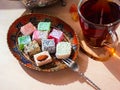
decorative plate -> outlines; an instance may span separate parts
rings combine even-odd
[[[76,59],[78,52],[79,46],[78,39],[74,31],[70,26],[60,19],[56,17],[44,14],[27,14],[29,15],[25,15],[21,17],[14,21],[12,25],[10,26],[7,36],[7,40],[8,46],[11,52],[20,63],[29,68],[40,71],[51,72],[61,70],[66,68],[67,67],[62,61],[55,58],[55,55],[52,59],[54,60],[51,63],[38,67],[32,59],[25,55],[23,51],[19,50],[17,42],[18,36],[20,36],[21,32],[20,31],[21,26],[22,26],[28,23],[29,22],[30,22],[35,26],[37,26],[38,22],[43,21],[50,21],[52,23],[51,28],[56,27],[54,28],[59,28],[59,30],[61,30],[63,32],[66,39],[67,40],[72,44],[72,52],[69,58],[73,59],[74,60]]]

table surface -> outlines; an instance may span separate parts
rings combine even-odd
[[[44,72],[35,71],[25,67],[18,63],[16,59],[11,53],[8,47],[7,42],[7,33],[10,26],[15,20],[21,16],[26,9],[23,4],[19,1],[0,0],[0,30],[0,39],[1,37],[0,44],[0,59],[1,57],[0,64],[0,90],[74,90],[94,90],[94,88],[83,80],[84,79],[80,78],[78,74],[69,69],[62,70],[55,72],[48,73]],[[86,55],[80,51],[78,61],[80,66],[80,70],[95,83],[102,89],[100,90],[120,90],[120,53],[120,44],[118,44],[117,49],[118,57],[114,56],[111,57],[108,61],[102,62],[96,61],[90,58]],[[73,28],[78,34],[79,35],[80,26],[78,21],[76,22],[71,19],[71,16],[69,12],[69,9],[72,3],[74,3],[78,4],[78,0],[66,0],[68,6],[62,7],[59,2],[54,5],[49,7],[40,8],[39,11],[41,13],[45,13],[56,16],[63,20]],[[120,39],[120,26],[117,31],[119,37]]]

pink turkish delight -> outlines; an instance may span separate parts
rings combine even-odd
[[[48,32],[46,31],[42,31],[36,30],[33,32],[32,39],[33,40],[35,40],[39,43],[41,43],[42,38],[43,39],[47,39],[48,37]]]
[[[54,28],[50,34],[49,34],[48,38],[50,39],[54,39],[56,45],[59,41],[60,42],[63,40],[64,36],[62,31],[55,29]]]
[[[26,24],[27,25],[22,26],[20,30],[23,35],[29,35],[33,33],[34,31],[35,29],[36,31],[36,27],[30,22]]]

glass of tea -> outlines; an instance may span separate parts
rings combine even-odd
[[[80,22],[81,30],[80,40],[82,49],[83,50],[89,55],[94,58],[94,59],[103,61],[108,59],[108,57],[112,56],[115,51],[116,43],[117,45],[118,37],[116,31],[116,30],[120,23],[120,1],[118,0],[80,0],[78,6],[79,22]]]

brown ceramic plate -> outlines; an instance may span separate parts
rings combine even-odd
[[[24,25],[29,22],[30,22],[34,25],[37,26],[38,22],[43,21],[50,21],[52,23],[51,28],[53,27],[58,28],[63,32],[66,39],[67,40],[72,44],[72,52],[69,58],[73,59],[74,61],[76,58],[78,53],[79,45],[77,37],[73,29],[67,24],[63,21],[56,17],[44,14],[30,14],[23,16],[14,21],[12,25],[10,26],[7,36],[7,40],[8,46],[11,52],[20,63],[27,67],[35,70],[42,71],[51,72],[61,70],[66,68],[67,67],[61,60],[57,60],[54,56],[53,58],[53,62],[50,63],[42,66],[40,67],[36,66],[34,62],[34,60],[33,60],[27,56],[20,50],[19,49],[17,43],[17,39],[19,35],[20,37],[21,32],[20,31],[20,27]]]

